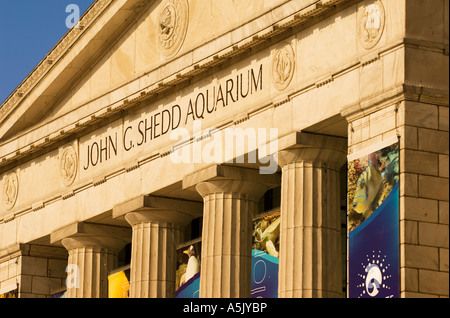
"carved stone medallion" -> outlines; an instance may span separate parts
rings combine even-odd
[[[383,33],[384,28],[385,24],[385,12],[382,2],[377,0],[371,4],[363,6],[360,10],[358,18],[358,33],[359,41],[362,47],[366,49],[370,49],[374,47],[379,41]]]
[[[171,57],[177,53],[181,47],[184,41],[188,27],[189,13],[187,0],[167,0],[159,15],[158,24],[158,46],[161,54],[167,57]]]
[[[291,81],[293,77],[295,70],[295,56],[294,51],[291,45],[287,43],[286,45],[281,48],[275,50],[272,59],[272,76],[274,85],[276,89],[281,91],[287,88]]]
[[[17,173],[13,172],[4,177],[3,190],[2,192],[4,204],[7,210],[9,210],[13,208],[16,202],[18,194],[18,178]]]
[[[61,175],[63,182],[66,186],[70,186],[74,181],[76,176],[77,170],[77,154],[74,148],[72,147],[67,147],[63,152],[61,156],[60,163],[60,169]]]

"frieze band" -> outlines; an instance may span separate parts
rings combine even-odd
[[[169,106],[161,111],[155,112],[148,116],[123,127],[123,133],[119,133],[115,132],[91,142],[85,147],[80,144],[80,150],[82,161],[82,166],[84,171],[89,169],[118,156],[120,147],[127,152],[136,148],[140,148],[154,140],[167,134],[181,126],[197,120],[202,120],[215,113],[227,108],[233,104],[262,92],[264,88],[263,84],[264,80],[263,64],[259,64],[259,66],[245,70],[235,76],[231,76],[217,84],[210,85],[204,89],[193,95],[184,103],[179,102]]]

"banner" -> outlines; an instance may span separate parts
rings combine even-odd
[[[66,298],[67,294],[67,291],[64,287],[64,289],[51,293],[50,298]]]
[[[348,282],[349,290],[347,295],[351,298],[399,298],[399,144],[397,138],[378,146],[376,150],[372,148],[366,151],[349,157],[348,168]]]
[[[196,242],[192,242],[177,249],[177,261],[175,297],[178,298],[199,298],[200,278],[201,252],[201,241]]]
[[[253,222],[252,249],[252,265],[251,298],[278,298],[278,281],[279,259],[278,253],[279,249],[280,219],[280,212],[271,214],[267,214],[257,219]]]
[[[120,269],[114,272],[108,276],[108,298],[129,298],[130,282],[130,269],[128,265],[126,268]]]

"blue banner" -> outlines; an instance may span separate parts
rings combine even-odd
[[[349,162],[349,207],[348,220],[349,232],[348,271],[349,275],[348,280],[349,286],[348,297],[353,298],[399,298],[399,198],[398,165],[398,143]]]
[[[361,298],[380,297],[385,298],[398,297],[399,283],[399,227],[397,226],[399,217],[399,206],[398,183],[396,185],[384,202],[364,223],[349,234],[349,281],[349,294],[350,298]]]
[[[190,279],[177,290],[176,293],[175,297],[178,298],[199,298],[200,278],[200,272],[198,272]]]
[[[251,298],[278,298],[278,280],[279,258],[270,255],[262,251],[258,250],[252,250],[252,270],[251,293]]]

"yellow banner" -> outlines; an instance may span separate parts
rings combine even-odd
[[[129,293],[130,285],[129,280],[124,270],[120,271],[112,274],[108,276],[109,287],[108,296],[110,298],[129,298]]]

